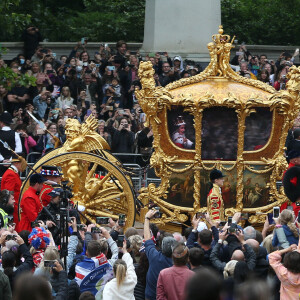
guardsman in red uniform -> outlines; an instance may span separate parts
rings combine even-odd
[[[17,232],[24,230],[28,230],[31,232],[32,228],[31,226],[31,222],[35,221],[43,208],[42,202],[40,200],[36,192],[40,192],[43,186],[43,183],[45,180],[42,175],[38,174],[33,174],[30,178],[30,186],[25,192],[22,197],[20,205],[21,209],[21,218],[17,228]]]
[[[22,183],[20,178],[19,173],[24,171],[24,162],[22,161],[23,157],[19,158],[15,155],[13,155],[13,157],[11,161],[11,166],[7,169],[3,175],[1,182],[1,190],[5,189],[14,193],[14,198],[15,200],[13,218],[14,216],[14,223],[17,225],[19,221],[18,214],[19,196]]]
[[[224,180],[224,176],[221,171],[215,169],[211,171],[210,175],[210,179],[213,185],[213,186],[208,195],[207,200],[207,206],[208,212],[211,218],[216,221],[223,221],[224,219],[224,203],[222,198],[221,189],[222,185],[223,187]]]
[[[292,150],[288,152],[288,154],[289,164],[288,169],[284,172],[282,181],[283,183],[285,193],[289,200],[281,205],[281,210],[286,209],[288,205],[292,206],[296,217],[298,216],[298,212],[300,211],[300,150]]]
[[[43,206],[47,206],[50,202],[51,200],[51,196],[49,196],[49,193],[55,188],[59,186],[61,179],[62,175],[59,170],[56,166],[52,166],[44,165],[41,169],[40,173],[46,180],[40,193],[39,197],[43,204]]]

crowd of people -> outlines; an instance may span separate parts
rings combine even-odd
[[[300,261],[299,224],[292,210],[285,209],[277,216],[272,219],[273,225],[267,215],[262,231],[256,230],[241,218],[241,213],[237,212],[226,221],[219,221],[207,213],[194,215],[189,226],[182,232],[171,233],[161,229],[155,223],[158,211],[151,207],[145,216],[143,231],[127,225],[119,219],[101,218],[101,222],[94,223],[88,222],[82,224],[72,208],[68,222],[68,242],[67,251],[64,255],[61,242],[57,237],[56,224],[47,214],[40,213],[33,222],[28,224],[25,231],[22,221],[16,227],[10,218],[4,220],[2,212],[12,213],[15,201],[12,192],[3,189],[0,193],[1,228],[0,233],[1,256],[0,273],[0,298],[6,300],[13,299],[18,300],[83,299],[90,300],[94,299],[181,300],[205,300],[236,299],[240,300],[281,299],[298,299],[300,291]],[[54,188],[49,195],[50,201],[47,207],[55,217],[53,207],[60,204],[62,188]],[[33,174],[31,180],[31,188],[43,188],[42,174]],[[35,208],[31,206],[31,213],[25,211],[26,201],[22,213],[32,214]]]
[[[202,71],[201,64],[190,60],[184,60],[178,55],[172,58],[165,52],[149,53],[143,58],[138,51],[128,51],[126,41],[117,41],[115,49],[111,49],[107,44],[99,46],[99,50],[92,54],[87,51],[87,39],[82,39],[69,54],[58,56],[49,48],[39,46],[41,35],[37,27],[30,27],[23,32],[24,52],[9,62],[0,60],[0,67],[7,64],[16,73],[22,73],[36,77],[36,86],[30,86],[16,85],[10,90],[0,85],[0,113],[6,111],[12,115],[12,121],[11,128],[19,134],[22,143],[23,153],[37,152],[43,155],[54,148],[57,143],[65,141],[64,127],[66,118],[74,118],[82,122],[91,114],[99,120],[99,126],[97,130],[110,146],[113,153],[134,153],[147,154],[152,147],[153,135],[151,128],[144,127],[146,118],[135,96],[135,89],[141,87],[138,75],[139,62],[144,61],[151,61],[155,72],[154,78],[157,86],[164,86],[178,79],[196,75]],[[267,56],[263,54],[259,56],[251,55],[245,45],[241,45],[238,54],[231,60],[231,65],[240,75],[259,80],[273,85],[277,90],[284,89],[287,80],[286,75],[295,58],[299,53],[298,48],[293,55],[283,51],[277,61],[268,60]],[[44,121],[45,127],[42,128],[29,116],[28,112],[32,114],[39,120]],[[122,162],[132,162],[132,157],[126,156],[120,156]]]

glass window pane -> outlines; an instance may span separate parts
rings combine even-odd
[[[183,112],[183,107],[173,106],[171,110],[167,112],[168,123],[169,133],[170,137],[174,144],[180,148],[189,149],[195,149],[195,131],[194,127],[193,116],[186,112]]]
[[[245,123],[246,129],[245,127],[244,142],[244,151],[254,151],[259,149],[263,147],[267,142],[270,136],[272,127],[272,112],[267,108],[256,108],[256,113],[251,113],[246,119]]]
[[[237,115],[234,109],[222,107],[214,107],[212,108],[206,109],[203,111],[202,128],[202,160],[214,160],[218,159],[223,160],[236,160],[237,156],[238,128],[238,122]]]

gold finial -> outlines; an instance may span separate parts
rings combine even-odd
[[[219,32],[218,30],[219,34],[221,34],[222,35],[224,31],[223,30],[223,26],[221,25],[219,25]]]

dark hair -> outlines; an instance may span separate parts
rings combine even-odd
[[[29,273],[27,273],[17,278],[14,291],[14,300],[41,300],[39,299],[47,300],[51,300],[53,299],[52,295],[51,288],[48,281],[43,277],[41,276],[34,276]]]
[[[204,252],[201,248],[195,247],[194,247],[189,250],[189,260],[191,264],[192,265],[196,267],[200,266],[202,262],[204,256]]]
[[[28,246],[29,246],[29,244],[28,237],[31,232],[27,230],[21,230],[23,231],[19,232],[19,236],[23,239],[25,244]]]
[[[16,256],[14,252],[10,250],[6,251],[2,254],[2,266],[4,270],[4,272],[8,277],[12,276],[13,272],[13,269],[16,263]]]
[[[263,238],[262,233],[258,230],[256,230],[256,235],[255,239],[260,245],[263,241]]]
[[[235,292],[234,299],[239,300],[256,300],[273,299],[269,297],[271,297],[270,288],[266,281],[258,280],[253,280],[248,280],[245,282],[239,285],[237,285]]]
[[[182,244],[183,243],[178,243],[173,249],[172,254],[172,258],[175,266],[185,266],[188,262],[189,255],[189,251],[186,245]]]
[[[92,300],[96,299],[94,295],[90,292],[88,291],[83,292],[80,296],[79,299],[80,300]]]
[[[127,47],[127,43],[123,40],[119,40],[116,44],[116,47],[117,49],[120,48],[124,43]]]
[[[76,249],[76,253],[77,255],[82,253],[83,251],[83,246],[81,241],[79,239]]]
[[[300,273],[300,253],[296,251],[293,251],[288,253],[284,256],[283,263],[284,265],[288,270],[289,271],[293,273],[298,274]]]
[[[222,286],[222,281],[219,275],[214,270],[210,269],[204,269],[197,271],[195,275],[191,277],[187,283],[186,288],[186,300],[220,300],[220,294]]]
[[[129,227],[125,232],[124,234],[127,239],[131,236],[136,235],[138,235],[138,233],[137,229],[133,227]]]
[[[260,60],[262,56],[265,56],[267,59],[267,55],[266,54],[262,54],[259,56]]]
[[[184,233],[185,234],[183,234],[186,239],[187,240],[193,229],[193,227],[187,227],[189,228],[185,228]]]
[[[150,223],[150,230],[151,230],[153,235],[155,238],[156,240],[157,238],[157,234],[159,231],[159,229],[156,224],[152,223]]]
[[[82,56],[85,52],[86,53],[88,54],[88,60],[90,60],[90,56],[89,55],[87,51],[82,51],[79,56],[80,61],[82,61]]]
[[[139,263],[135,271],[140,283],[141,282],[144,286],[146,286],[146,277],[149,267],[149,262],[147,256],[145,252],[141,252],[140,257]]]
[[[95,257],[101,254],[101,247],[99,242],[95,240],[93,240],[89,242],[87,248],[88,255],[91,257]]]
[[[237,284],[244,282],[247,278],[249,273],[249,269],[247,263],[244,261],[238,261],[235,266],[234,271],[234,275],[233,277]]]
[[[207,229],[203,229],[199,234],[199,239],[201,243],[201,244],[209,246],[212,242],[212,233],[211,231]]]

